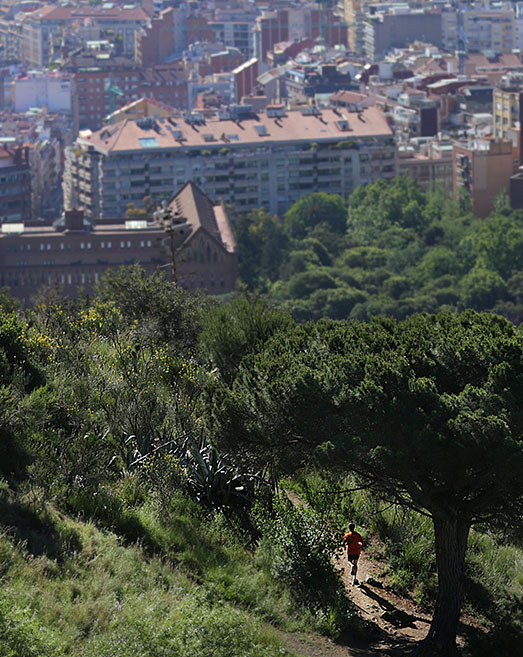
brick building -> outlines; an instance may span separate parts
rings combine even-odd
[[[43,285],[60,284],[65,294],[73,297],[80,287],[90,292],[106,270],[139,262],[147,271],[162,271],[171,278],[173,253],[178,284],[188,289],[202,288],[210,294],[223,294],[234,290],[237,273],[237,254],[236,245],[227,214],[223,206],[214,206],[197,186],[189,182],[172,197],[166,209],[175,216],[176,222],[171,231],[169,221],[139,219],[102,221],[93,226],[85,223],[81,211],[66,211],[64,226],[57,229],[52,226],[27,226],[23,224],[3,224],[0,234],[0,287],[7,286],[13,296],[27,301]]]
[[[234,82],[234,88],[235,102],[239,103],[242,97],[250,95],[255,89],[257,85],[258,69],[258,59],[254,58],[244,63],[232,71]]]
[[[143,67],[147,67],[163,63],[168,56],[172,55],[175,51],[176,46],[175,41],[175,14],[173,8],[170,7],[160,12],[159,16],[151,19],[150,27],[141,31],[137,36],[136,55],[136,59],[139,65]]]
[[[470,197],[474,213],[480,217],[487,217],[493,210],[493,200],[503,190],[509,191],[510,180],[514,172],[514,149],[511,141],[493,140],[475,140],[465,144],[454,144],[453,160],[454,194],[458,194],[460,190],[464,190]]]
[[[142,97],[152,98],[181,110],[188,109],[188,81],[183,62],[177,61],[170,64],[163,64],[143,69],[128,58],[113,56],[106,51],[92,53],[83,51],[70,59],[64,68],[72,72],[74,85],[73,102],[73,117],[76,130],[88,128],[95,131],[100,128],[105,117],[121,107]]]

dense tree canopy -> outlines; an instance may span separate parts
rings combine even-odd
[[[302,197],[285,215],[283,223],[272,217],[270,225],[279,227],[271,240],[271,266],[263,265],[262,251],[266,242],[264,237],[255,242],[244,242],[245,230],[253,239],[258,213],[242,218],[239,240],[242,280],[252,289],[263,289],[289,308],[298,320],[333,318],[367,319],[380,313],[401,319],[414,312],[463,309],[492,310],[518,323],[523,317],[523,309],[517,287],[508,283],[522,271],[523,214],[519,211],[512,211],[501,198],[493,215],[486,219],[476,219],[465,204],[453,201],[443,190],[424,192],[414,180],[398,177],[391,182],[381,181],[358,189],[349,197],[347,211],[341,198],[334,204],[335,195],[313,195]],[[318,207],[326,209],[333,205],[331,221],[324,213],[309,211]],[[342,230],[339,218],[342,210],[347,221]],[[332,300],[344,299],[341,304]]]

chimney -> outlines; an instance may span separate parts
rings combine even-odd
[[[66,231],[84,231],[83,215],[83,211],[74,209],[72,210],[65,210],[65,227]]]

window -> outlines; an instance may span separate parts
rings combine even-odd
[[[120,243],[120,248],[124,248],[125,247],[125,243],[126,242],[122,241]]]
[[[127,241],[127,247],[130,248],[131,248],[131,241]]]
[[[87,249],[91,249],[91,244],[89,241],[87,244]]]
[[[85,243],[83,242],[80,243],[80,248],[83,249],[85,248]]]
[[[147,247],[151,247],[152,245],[151,240],[147,240]]]
[[[64,243],[60,243],[60,250],[64,250],[65,248],[65,247]]]
[[[103,250],[105,247],[105,242],[102,241],[100,245],[100,246]]]

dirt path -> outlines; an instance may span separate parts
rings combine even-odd
[[[359,586],[352,586],[351,568],[345,553],[335,561],[336,565],[340,570],[347,594],[356,606],[358,614],[375,628],[375,634],[379,639],[372,645],[340,645],[317,635],[278,633],[289,650],[299,657],[381,657],[404,654],[427,634],[430,624],[430,616],[417,606],[413,600],[396,595],[387,588],[387,582],[383,574],[386,569],[386,563],[380,551],[380,546],[377,542],[372,545],[372,550],[364,550],[358,564],[358,575]],[[305,504],[302,500],[294,493],[286,491],[293,504]],[[461,619],[465,625],[478,623],[467,617]],[[463,637],[458,637],[458,645],[463,645]]]

